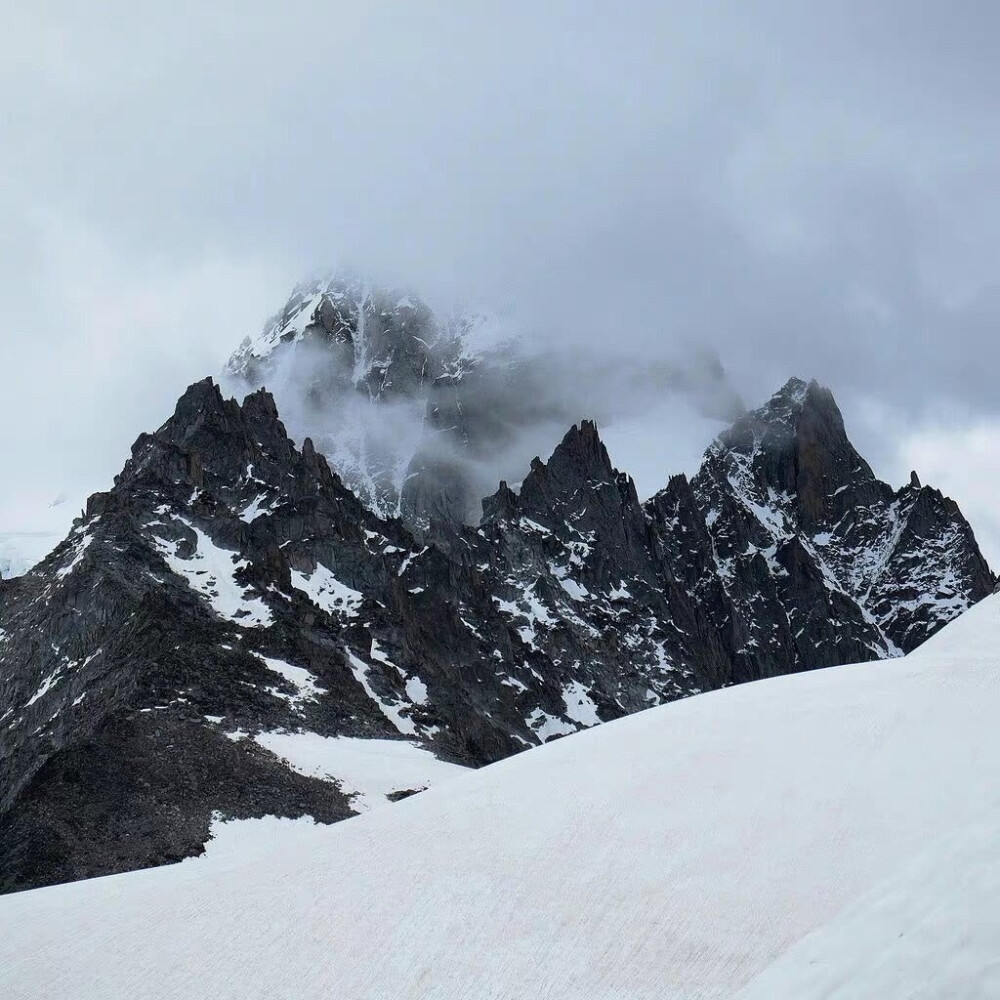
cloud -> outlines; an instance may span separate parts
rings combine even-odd
[[[232,259],[208,249],[192,257],[167,254],[133,260],[115,254],[98,235],[66,218],[35,211],[29,223],[31,255],[23,277],[33,296],[15,301],[5,318],[0,425],[5,429],[0,444],[6,474],[0,494],[0,527],[7,531],[65,530],[90,491],[107,488],[129,454],[130,445],[141,431],[163,423],[184,385],[218,369],[248,324],[256,325],[269,300],[286,286],[287,276],[261,258]],[[66,502],[52,506],[61,495]]]
[[[435,316],[412,291],[388,290],[372,278],[341,275],[301,286],[259,338],[249,338],[227,366],[222,389],[238,397],[265,386],[274,395],[285,426],[300,446],[307,436],[325,453],[348,486],[383,516],[401,516],[412,522],[443,515],[479,521],[481,499],[494,493],[501,481],[520,483],[533,455],[547,458],[570,426],[588,417],[612,434],[625,468],[639,477],[644,494],[660,489],[673,469],[663,455],[685,455],[692,425],[702,431],[699,452],[721,427],[746,409],[720,362],[703,350],[684,349],[670,359],[631,354],[608,345],[580,347],[511,327],[498,315],[471,312]],[[354,331],[351,340],[338,336],[343,315]]]
[[[53,462],[108,471],[140,429],[158,423],[186,380],[216,369],[227,353],[280,305],[294,280],[318,266],[345,263],[418,288],[435,303],[464,298],[487,305],[563,351],[621,353],[653,365],[693,346],[719,356],[747,401],[762,400],[791,374],[820,378],[844,403],[874,397],[912,422],[931,404],[965,401],[972,422],[998,417],[1000,205],[1000,126],[992,106],[1000,78],[994,47],[1000,10],[971,0],[816,3],[641,0],[625,9],[593,2],[369,3],[351,5],[249,0],[237,12],[191,2],[102,5],[99,13],[59,0],[9,11],[0,45],[0,83],[7,112],[0,156],[0,279],[5,377],[17,387],[3,414],[46,441],[39,449],[13,434],[3,453],[11,480],[54,479]],[[688,462],[686,445],[671,455],[661,440],[658,464]],[[906,446],[887,425],[876,448]]]

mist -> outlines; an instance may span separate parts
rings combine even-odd
[[[632,439],[637,425],[672,439],[676,432],[669,426],[722,426],[743,412],[743,403],[719,360],[704,350],[681,350],[672,360],[614,351],[586,339],[571,345],[488,312],[453,306],[439,317],[412,291],[393,290],[369,276],[362,278],[342,273],[301,285],[257,338],[248,338],[226,367],[221,380],[225,391],[237,396],[263,387],[272,392],[290,435],[301,445],[308,436],[350,488],[382,516],[399,516],[418,526],[435,516],[475,523],[481,514],[481,501],[503,482],[519,483],[535,456],[546,459],[571,425],[590,418],[613,437],[624,428]],[[662,467],[650,476],[649,491],[662,487],[675,468]],[[700,453],[712,436],[706,432],[698,446]],[[649,455],[642,455],[641,467],[651,469]]]
[[[0,45],[0,93],[8,113],[0,156],[1,423],[7,428],[0,519],[30,531],[56,496],[106,487],[139,431],[159,425],[186,384],[214,371],[303,276],[329,260],[414,286],[433,304],[467,298],[528,331],[531,346],[566,368],[587,346],[602,360],[654,365],[705,353],[720,360],[740,397],[755,406],[793,374],[833,388],[858,447],[887,480],[901,482],[917,456],[956,455],[934,482],[978,514],[976,528],[1000,540],[986,477],[967,474],[984,453],[973,441],[1000,439],[998,241],[998,64],[993,51],[1000,11],[981,3],[935,1],[801,5],[773,2],[639,2],[622,11],[600,3],[386,4],[244,3],[238,14],[185,2],[136,6],[115,1],[95,12],[65,1],[9,11]],[[599,373],[584,380],[594,400],[556,410],[546,431],[522,444],[543,455],[569,417],[598,416],[616,462],[652,489],[667,470],[689,470],[712,430],[694,407],[668,405],[649,422],[605,409]],[[518,479],[513,458],[501,471]]]

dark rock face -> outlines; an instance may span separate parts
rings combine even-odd
[[[749,631],[744,651],[758,662],[761,676],[795,667],[807,668],[908,652],[990,590],[992,575],[978,549],[974,535],[955,504],[936,491],[913,482],[897,491],[878,480],[848,440],[839,409],[826,389],[793,378],[761,409],[748,414],[714,443],[692,485],[712,537],[718,568]]]
[[[111,492],[91,497],[86,516],[59,548],[32,573],[5,584],[2,598],[3,734],[0,738],[0,876],[6,889],[155,863],[201,851],[212,815],[310,815],[328,821],[351,814],[348,799],[331,783],[301,776],[240,733],[283,731],[335,736],[427,739],[445,757],[470,764],[498,758],[522,746],[483,715],[463,710],[460,691],[476,680],[460,671],[464,661],[485,658],[446,604],[427,622],[416,582],[448,571],[440,554],[419,551],[398,523],[377,520],[341,484],[308,441],[300,454],[288,440],[268,394],[255,394],[238,406],[208,381],[192,386],[159,432],[141,437]],[[119,838],[107,828],[109,815],[121,816],[123,795],[151,836]],[[449,690],[434,706],[406,693],[414,680]],[[454,644],[425,649],[424,634],[436,625]],[[294,680],[299,675],[317,694],[307,697]],[[456,714],[455,725],[442,725],[441,712]],[[172,817],[159,821],[163,799]]]
[[[418,541],[400,520],[377,516],[349,490],[309,439],[294,447],[267,392],[255,392],[238,405],[208,379],[189,388],[161,429],[141,436],[110,492],[94,495],[68,538],[33,571],[0,587],[0,890],[8,891],[173,861],[201,853],[214,819],[310,816],[323,823],[345,818],[361,808],[336,753],[353,741],[377,739],[430,758],[476,767],[569,732],[670,700],[733,683],[836,663],[878,658],[912,648],[993,588],[994,580],[954,502],[915,482],[896,492],[877,480],[847,439],[840,413],[827,390],[795,380],[714,442],[694,480],[679,476],[643,505],[631,480],[614,469],[592,421],[572,427],[547,463],[535,458],[517,493],[505,484],[484,501],[480,525],[463,525],[428,493],[430,515]],[[291,763],[279,748],[298,738],[333,754],[322,774]],[[345,345],[359,320],[316,304],[323,335]],[[391,801],[417,791],[409,773],[384,794]],[[417,362],[403,357],[404,377]]]

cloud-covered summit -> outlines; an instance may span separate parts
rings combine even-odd
[[[502,323],[489,314],[469,313],[440,317],[413,291],[393,290],[342,272],[302,283],[258,335],[246,337],[227,364],[223,378],[236,394],[267,386],[276,396],[285,421],[298,441],[311,436],[346,482],[375,512],[425,527],[434,516],[460,522],[478,520],[482,498],[492,493],[501,479],[517,479],[533,455],[547,453],[570,426],[589,415],[612,427],[620,420],[641,419],[667,398],[688,411],[719,422],[740,414],[743,405],[720,363],[703,351],[671,361],[639,358],[616,352],[612,343],[601,349],[500,334]]]

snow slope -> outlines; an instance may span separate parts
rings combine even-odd
[[[39,890],[0,899],[0,994],[20,998],[342,997],[347,998],[762,998],[983,997],[999,995],[1000,943],[1000,598],[991,596],[905,658],[789,676],[715,692],[640,713],[522,754],[394,805],[329,828],[292,823],[253,842],[244,826],[239,846],[181,865]]]
[[[23,575],[41,560],[64,536],[53,533],[40,531],[36,532],[0,532],[0,578],[8,579]]]
[[[281,758],[294,770],[309,776],[335,780],[342,791],[352,797],[352,808],[360,812],[383,806],[390,796],[424,790],[431,785],[450,780],[465,773],[467,768],[440,760],[418,744],[402,740],[368,739],[349,737],[326,737],[313,733],[264,732],[255,735],[255,741]]]
[[[100,487],[101,483],[60,482],[41,485],[35,482],[19,482],[5,481],[0,500],[0,578],[8,579],[24,575],[46,556],[66,536],[85,503],[88,495]]]

